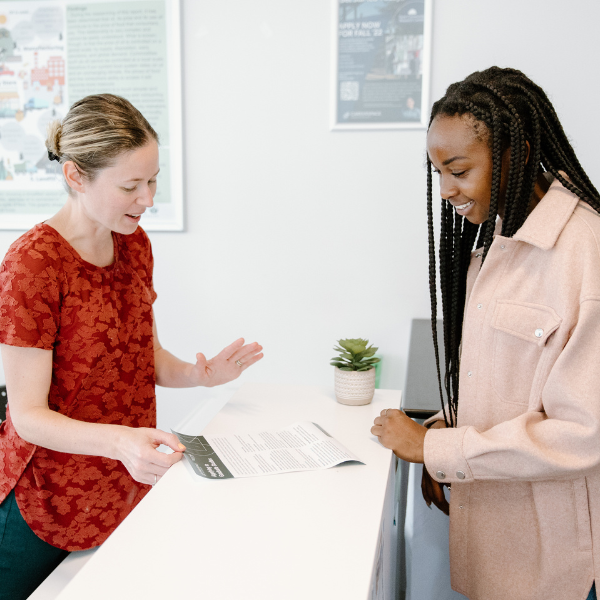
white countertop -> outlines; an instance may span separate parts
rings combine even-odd
[[[400,391],[378,390],[371,405],[352,407],[337,404],[332,388],[262,384],[245,384],[205,427],[212,414],[224,404],[221,398],[199,408],[183,426],[183,434],[225,434],[277,429],[305,419],[318,424],[367,464],[348,464],[326,470],[227,480],[208,480],[195,476],[184,458],[170,470],[57,597],[61,600],[111,600],[138,598],[196,597],[206,600],[301,600],[366,599],[370,594],[374,565],[379,552],[380,532],[393,454],[381,446],[370,432],[372,421],[384,408],[400,406]]]

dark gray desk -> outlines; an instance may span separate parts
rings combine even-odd
[[[431,321],[427,319],[412,319],[408,362],[405,383],[402,395],[402,407],[408,416],[417,419],[425,419],[437,413],[441,408],[433,342],[431,328]],[[409,464],[399,459],[396,482],[397,486],[398,514],[397,524],[398,540],[397,553],[398,559],[397,586],[398,594],[396,600],[405,600],[407,584],[404,528],[406,516],[408,481],[409,477]],[[440,363],[442,370],[444,361],[443,334],[443,322],[438,319],[438,344],[440,356]]]
[[[415,418],[425,419],[437,413],[441,408],[433,342],[431,328],[431,321],[427,319],[413,319],[412,323],[407,370],[402,403],[402,407],[408,416]],[[440,357],[440,366],[443,374],[444,355],[443,338],[443,322],[438,319],[438,345]]]

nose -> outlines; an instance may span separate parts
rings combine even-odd
[[[456,180],[450,175],[446,175],[442,174],[440,177],[440,193],[442,198],[446,199],[450,199],[458,194],[458,190],[456,184]]]
[[[150,185],[146,185],[137,199],[138,204],[142,206],[148,207],[152,207],[154,203],[153,198],[156,191],[149,186]]]

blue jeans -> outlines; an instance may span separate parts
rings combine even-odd
[[[594,583],[587,598],[587,600],[597,600],[597,598],[595,589],[595,585]]]

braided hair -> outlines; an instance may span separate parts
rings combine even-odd
[[[444,377],[442,381],[437,332],[437,297],[436,264],[432,201],[432,163],[427,157],[427,199],[429,254],[429,280],[432,316],[432,329],[440,396],[446,425],[450,427],[456,426],[458,406],[460,348],[466,293],[466,279],[473,246],[482,247],[482,265],[491,246],[500,202],[504,205],[501,236],[512,237],[526,220],[537,177],[540,172],[548,171],[568,189],[600,213],[600,196],[580,164],[551,103],[543,90],[518,70],[492,67],[486,70],[473,73],[464,80],[449,86],[444,97],[434,103],[429,124],[438,116],[470,116],[477,130],[483,126],[491,150],[492,164],[489,217],[482,225],[474,225],[456,212],[448,200],[442,199],[439,245],[439,275],[443,317],[444,363]],[[502,155],[510,147],[510,155],[505,194],[501,199]]]

